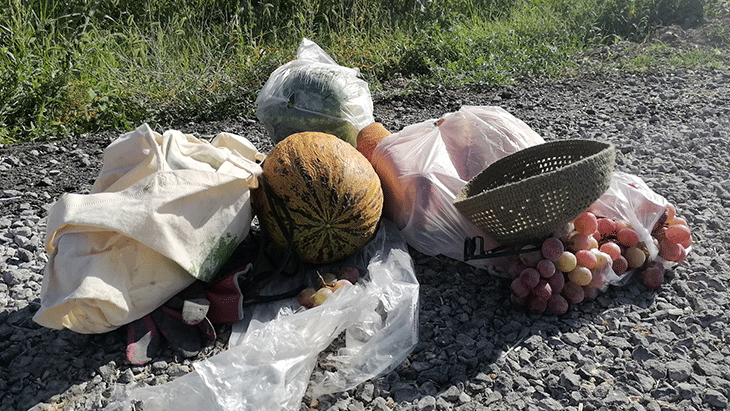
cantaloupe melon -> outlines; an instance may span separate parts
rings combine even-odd
[[[308,263],[325,264],[344,259],[354,253],[367,243],[376,231],[382,212],[383,194],[379,177],[367,159],[351,145],[335,136],[319,132],[294,133],[278,143],[267,156],[262,166],[263,172],[261,178],[262,188],[256,191],[253,201],[262,228],[280,247],[286,247],[291,239],[295,251],[301,260]]]

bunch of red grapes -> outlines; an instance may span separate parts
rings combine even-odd
[[[508,268],[512,278],[511,289],[511,300],[514,305],[528,308],[529,312],[560,314],[566,313],[570,305],[593,299],[608,287],[609,279],[623,276],[634,270],[641,270],[641,281],[649,288],[658,289],[664,282],[665,266],[662,261],[649,259],[650,254],[636,230],[624,221],[598,216],[590,211],[585,211],[569,223],[563,235],[550,237],[542,241],[539,246],[526,246]],[[690,230],[685,220],[677,216],[675,207],[669,204],[652,231],[652,241],[659,251],[658,256],[665,261],[680,263],[685,259],[687,251],[692,242]]]
[[[692,243],[691,232],[686,220],[676,215],[676,210],[674,206],[669,204],[652,231],[652,237],[659,251],[658,256],[667,261],[681,263],[687,257],[687,251]],[[657,289],[664,283],[664,274],[665,268],[663,264],[655,263],[645,269],[642,273],[642,281],[648,288]]]

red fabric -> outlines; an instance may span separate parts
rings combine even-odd
[[[210,321],[214,324],[223,323],[233,323],[242,319],[243,315],[244,299],[240,288],[239,281],[240,277],[246,275],[251,269],[253,265],[249,264],[242,269],[225,276],[214,282],[206,292],[206,297],[210,303],[210,307],[207,316]]]

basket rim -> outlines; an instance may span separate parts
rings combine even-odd
[[[589,207],[591,203],[585,203],[585,195],[592,197],[601,190],[597,187],[608,188],[615,165],[616,148],[612,143],[585,139],[567,139],[548,142],[529,147],[511,154],[493,163],[475,176],[458,192],[453,204],[456,209],[501,244],[518,244],[558,228],[557,220],[565,218],[569,213],[573,217],[577,216],[576,209]],[[566,194],[581,197],[579,202],[558,207],[543,223],[539,218],[535,219],[534,212],[527,213],[527,224],[519,224],[515,225],[504,220],[514,207],[525,207],[521,203],[527,202],[528,196],[541,191],[550,191],[566,185]],[[578,194],[575,190],[576,185],[571,182],[573,178],[584,181],[587,185],[581,186],[584,194]],[[549,205],[543,204],[539,210],[545,211]],[[565,173],[567,179],[559,179],[560,173]],[[566,151],[560,152],[560,146],[566,146]],[[485,188],[496,183],[500,184],[490,189]],[[522,221],[522,214],[518,211],[517,218]],[[545,168],[539,163],[545,162]]]
[[[517,185],[527,184],[529,182],[535,183],[553,178],[555,174],[559,173],[568,167],[573,167],[580,163],[588,162],[593,158],[604,155],[607,150],[610,151],[615,150],[615,146],[609,142],[602,142],[594,140],[580,139],[570,139],[553,141],[531,146],[513,153],[498,160],[487,167],[471,179],[459,192],[453,203],[456,204],[465,202],[465,201],[513,189]],[[576,142],[583,143],[590,145],[601,146],[599,150],[572,163],[550,171],[527,177],[518,181],[509,182],[498,186],[488,190],[480,189],[477,184],[469,184],[472,182],[478,181],[479,177],[484,174],[491,168],[504,167],[514,161],[515,155],[521,154],[521,157],[529,154],[534,151],[551,149],[555,146],[560,146],[570,144],[575,144]],[[476,189],[476,193],[472,194]]]

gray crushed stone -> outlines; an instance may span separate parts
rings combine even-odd
[[[727,260],[730,235],[730,73],[708,70],[629,74],[616,73],[572,78],[549,84],[528,83],[498,88],[435,89],[416,93],[375,96],[375,115],[390,131],[450,112],[464,105],[499,105],[527,123],[547,140],[582,138],[610,141],[618,148],[617,169],[641,176],[652,189],[673,202],[692,228],[695,244],[687,260],[669,272],[667,282],[655,292],[636,282],[609,290],[595,300],[572,307],[564,316],[533,316],[509,305],[508,284],[493,273],[445,258],[412,252],[420,285],[420,341],[404,363],[391,372],[345,392],[315,399],[305,395],[299,410],[421,410],[681,410],[727,410],[730,393],[730,328],[728,321],[730,268]],[[43,269],[47,260],[43,244],[46,215],[50,204],[64,192],[86,192],[99,170],[102,150],[116,135],[88,135],[75,140],[0,147],[0,338],[0,410],[101,410],[118,391],[137,386],[162,384],[192,371],[195,362],[225,349],[225,328],[217,342],[193,359],[183,359],[169,349],[147,366],[132,366],[125,360],[123,334],[84,335],[42,328],[30,320],[38,308]],[[178,125],[179,129],[206,137],[223,130],[245,135],[264,151],[271,147],[257,122],[244,118],[215,123]]]

